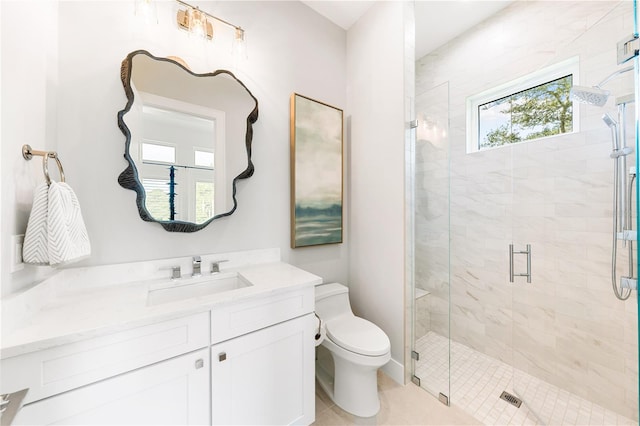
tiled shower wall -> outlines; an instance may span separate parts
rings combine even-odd
[[[429,323],[422,331],[431,330],[512,365],[550,383],[631,418],[638,419],[638,367],[636,294],[625,302],[617,300],[612,292],[610,275],[613,169],[609,128],[600,120],[603,112],[616,112],[613,98],[603,107],[581,106],[579,132],[467,155],[465,98],[571,57],[579,56],[580,74],[576,84],[592,86],[617,68],[615,43],[633,32],[632,2],[516,2],[460,37],[416,62],[416,113],[424,119],[416,140],[415,256],[416,286],[427,290]],[[518,250],[532,244],[532,284],[527,284],[524,278],[508,283],[508,246],[512,241]],[[606,86],[616,97],[631,92],[632,81],[629,73]],[[619,276],[625,273],[626,251],[619,245]],[[450,395],[453,404],[457,395]]]

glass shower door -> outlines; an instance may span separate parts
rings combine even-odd
[[[629,242],[616,239],[612,233],[614,186],[615,179],[629,181],[628,171],[636,162],[628,155],[622,177],[614,178],[613,133],[630,146],[635,145],[631,99],[633,84],[631,73],[617,75],[605,85],[611,94],[603,106],[573,102],[573,108],[578,108],[571,133],[511,145],[513,273],[512,292],[513,394],[523,401],[521,408],[510,410],[539,424],[632,424],[637,421],[638,388],[636,293],[627,301],[618,300],[612,289],[612,244],[617,246],[617,265],[614,276],[618,285],[622,276],[628,275]],[[541,68],[574,57],[579,60],[579,72],[573,75],[573,85],[593,89],[609,75],[627,66],[616,64],[616,43],[630,33],[633,16],[631,2],[607,3],[582,2],[571,10],[576,29],[585,29],[563,44]],[[606,123],[605,113],[615,122],[614,127]],[[522,276],[530,270],[530,280]]]
[[[450,279],[449,256],[450,251],[449,190],[450,181],[449,168],[449,86],[447,82],[416,95],[416,107],[418,124],[415,141],[414,220],[414,307],[412,364],[414,382],[447,404],[450,393]]]

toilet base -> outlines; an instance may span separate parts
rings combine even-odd
[[[330,363],[324,362],[320,359],[316,363],[316,377],[320,386],[334,403],[342,409],[358,417],[373,417],[379,412],[380,406],[377,384],[377,371],[380,365],[357,365],[328,351],[333,360],[334,367],[332,371],[326,371],[331,369]]]

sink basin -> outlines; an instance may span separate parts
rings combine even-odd
[[[183,278],[154,284],[148,289],[147,305],[151,306],[193,298],[228,292],[247,287],[253,285],[240,274],[236,272],[229,272],[193,278]]]

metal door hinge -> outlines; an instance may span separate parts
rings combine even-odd
[[[420,378],[414,375],[411,377],[411,381],[418,386],[421,386],[421,382]]]
[[[409,121],[409,128],[412,129],[417,128],[418,126],[418,120],[416,119],[414,120]]]
[[[622,64],[639,55],[640,47],[640,41],[636,35],[631,35],[622,40],[617,43],[617,63]]]
[[[412,349],[411,354],[411,358],[417,361],[418,360],[420,359],[420,355],[417,351],[413,351]]]
[[[440,392],[438,396],[439,401],[444,404],[444,405],[449,406],[449,397],[446,395]]]

